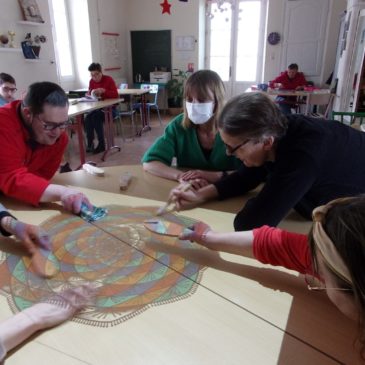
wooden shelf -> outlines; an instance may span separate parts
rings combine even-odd
[[[22,51],[21,48],[14,48],[4,47],[0,47],[0,52],[15,52],[17,53]]]
[[[29,63],[45,62],[51,62],[50,60],[46,59],[39,58],[33,59],[29,59],[25,58],[24,60]]]
[[[37,26],[44,25],[45,23],[34,22],[28,21],[19,21],[16,23],[22,25]]]

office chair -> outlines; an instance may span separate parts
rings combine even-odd
[[[161,125],[162,125],[162,121],[160,115],[160,113],[157,101],[158,99],[158,91],[159,85],[157,84],[141,84],[140,87],[142,89],[148,89],[149,91],[149,95],[152,95],[152,99],[148,102],[146,102],[147,115],[148,125],[150,124],[150,109],[152,108],[156,109],[158,116],[160,124]],[[142,117],[142,104],[143,103],[139,102],[133,105],[133,108],[138,110],[140,111],[141,119]]]

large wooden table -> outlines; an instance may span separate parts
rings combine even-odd
[[[260,264],[254,260],[228,254],[218,254],[207,250],[176,247],[161,243],[150,246],[136,248],[144,255],[150,255],[153,251],[183,258],[207,267],[204,271],[195,293],[183,300],[150,308],[125,322],[110,328],[93,327],[70,322],[39,335],[9,357],[7,364],[12,365],[29,363],[46,364],[103,364],[113,365],[118,364],[260,364],[352,364],[352,344],[357,330],[355,325],[340,313],[329,301],[324,293],[309,292],[302,277],[292,271]],[[115,204],[134,207],[161,205],[174,183],[145,174],[136,166],[106,168],[106,177],[97,177],[78,171],[55,176],[54,182],[68,184],[79,187],[97,206]],[[209,205],[179,214],[192,218],[203,220],[219,231],[231,231],[234,215],[229,210],[234,211],[235,201],[228,201],[226,211],[218,210],[219,206]],[[53,203],[36,209],[6,198],[3,202],[19,218],[32,223],[39,223],[48,217],[59,214],[63,210]],[[118,179],[120,172],[129,170],[135,176],[128,190],[124,192],[119,191]],[[294,216],[282,225],[305,231],[309,226],[308,222],[298,220]],[[156,261],[158,265],[181,275],[180,266],[171,260],[168,264]],[[4,298],[0,297],[0,320],[10,314],[10,310]],[[121,242],[121,247],[127,243]]]

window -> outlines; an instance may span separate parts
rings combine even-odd
[[[70,36],[69,27],[69,20],[66,1],[64,0],[51,0],[51,14],[53,15],[54,29],[54,40],[57,63],[59,74],[61,79],[70,78],[74,76],[74,72],[73,61],[72,57]]]
[[[237,94],[254,82],[258,82],[261,78],[263,65],[264,36],[265,30],[267,0],[207,0],[207,67],[217,72],[225,83],[228,94]]]

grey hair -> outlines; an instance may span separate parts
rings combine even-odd
[[[286,134],[288,122],[285,116],[281,113],[279,109],[271,99],[263,93],[259,92],[246,93],[236,96],[229,100],[220,113],[218,120],[218,128],[230,136],[244,136],[247,138],[255,138],[259,139],[272,136],[277,140],[281,139]]]

